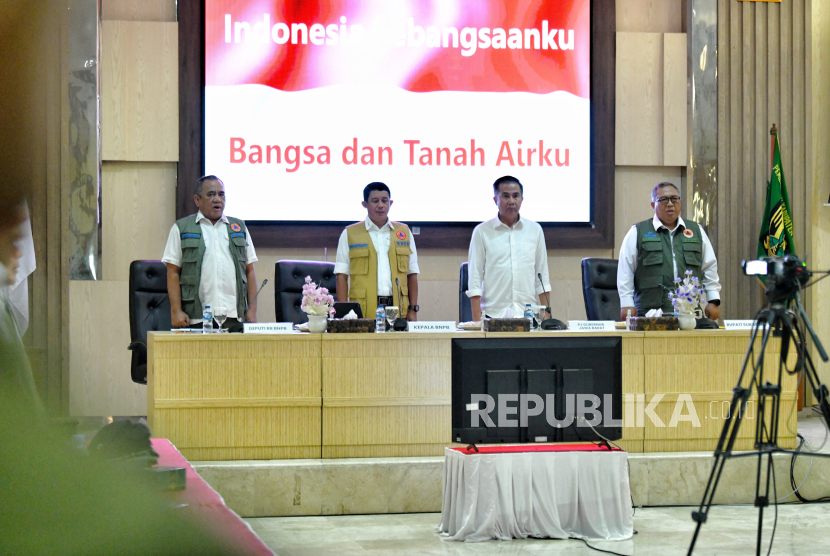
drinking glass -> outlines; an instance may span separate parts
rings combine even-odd
[[[214,307],[214,318],[218,325],[218,333],[224,333],[222,326],[226,319],[227,319],[228,309],[224,307]]]
[[[545,316],[546,307],[539,305],[534,305],[534,314],[536,319],[537,325],[537,329],[541,329],[541,322],[544,320]]]
[[[399,314],[399,308],[395,306],[388,306],[385,308],[386,312],[386,318],[389,325],[388,330],[392,331],[392,327]]]

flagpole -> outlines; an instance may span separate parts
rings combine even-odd
[[[773,122],[770,132],[771,139],[770,164],[770,172],[772,172],[774,165],[775,148],[777,137],[777,127]],[[803,379],[800,386],[797,391],[797,410],[801,411],[805,405],[806,389]],[[767,187],[769,187],[768,183]]]

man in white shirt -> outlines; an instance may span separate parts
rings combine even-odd
[[[717,271],[717,262],[711,242],[703,229],[695,222],[686,222],[680,217],[681,199],[678,188],[669,182],[662,182],[655,186],[651,194],[651,205],[655,212],[654,217],[634,225],[624,237],[620,251],[617,282],[621,305],[621,320],[625,320],[630,310],[631,316],[644,315],[651,309],[661,308],[664,313],[673,314],[673,307],[666,293],[677,288],[676,279],[683,278],[688,269],[700,280],[708,302],[705,308],[705,315],[714,320],[719,319],[720,293],[721,288]]]
[[[214,175],[201,177],[197,182],[194,199],[199,212],[179,220],[172,226],[162,261],[167,265],[167,284],[171,307],[172,324],[174,328],[202,324],[202,310],[206,306],[227,308],[227,318],[224,326],[228,327],[241,321],[256,322],[256,277],[254,267],[257,257],[244,221],[224,215],[225,191],[223,182]]]
[[[519,215],[523,199],[523,186],[516,177],[504,176],[493,182],[494,201],[498,209],[497,217],[478,225],[473,232],[468,256],[469,278],[467,294],[471,301],[473,320],[480,321],[483,313],[486,317],[503,318],[509,315],[519,319],[524,313],[526,303],[548,305],[544,293],[550,290],[546,245],[541,225]]]
[[[416,321],[418,310],[418,279],[419,270],[414,239],[407,225],[388,220],[388,212],[393,203],[388,186],[380,182],[372,182],[364,188],[362,205],[367,211],[367,219],[349,226],[341,234],[338,246],[335,269],[337,284],[337,299],[342,302],[349,301],[360,303],[365,318],[373,318],[378,306],[398,306],[401,316],[410,321]]]

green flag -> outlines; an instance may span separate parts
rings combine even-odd
[[[770,180],[768,184],[765,209],[760,231],[757,255],[759,259],[765,257],[781,257],[787,254],[795,254],[795,249],[793,239],[793,227],[789,200],[781,161],[779,140],[776,134],[774,147],[773,166]]]

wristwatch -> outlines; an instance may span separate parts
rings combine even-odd
[[[416,313],[419,312],[419,305],[415,304],[417,305],[412,305],[410,306],[410,310],[412,310],[416,312]]]
[[[720,303],[720,299],[715,299],[717,300],[712,300],[707,302],[710,303],[716,306],[720,306],[721,302]]]

